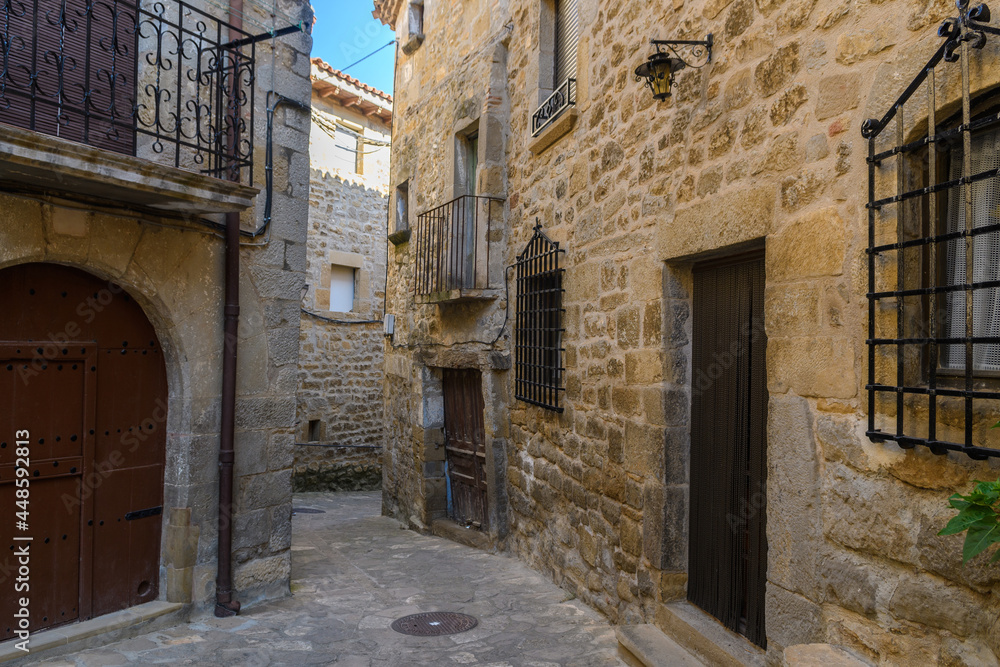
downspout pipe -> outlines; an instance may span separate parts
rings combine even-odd
[[[219,463],[218,559],[215,617],[229,617],[239,614],[240,604],[235,598],[232,581],[233,472],[235,456],[234,445],[238,330],[240,308],[239,302],[240,248],[240,213],[227,213],[225,220],[225,291],[222,379],[221,416]],[[229,22],[235,29],[242,29],[243,0],[229,0]],[[235,130],[230,141],[234,156],[239,139]],[[238,94],[238,77],[233,77],[234,95]],[[233,180],[239,180],[238,172],[233,175]],[[239,113],[237,105],[232,113]],[[238,123],[234,122],[232,126],[237,129]]]

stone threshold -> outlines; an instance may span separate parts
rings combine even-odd
[[[467,528],[448,518],[439,518],[431,521],[431,533],[436,536],[441,537],[471,547],[488,551],[492,549],[492,542],[488,534],[476,529]]]
[[[650,624],[620,626],[616,627],[616,637],[619,643],[619,656],[629,667],[702,667],[706,664],[696,658],[657,628]]]
[[[672,602],[660,605],[655,614],[656,625],[671,639],[706,664],[722,667],[765,667],[765,651],[742,636],[729,630],[713,617],[685,600]]]
[[[156,629],[171,626],[186,620],[188,610],[185,604],[160,601],[154,601],[85,621],[66,625],[33,633],[30,638],[28,654],[16,648],[17,638],[0,643],[0,664],[13,666],[44,657],[48,658],[108,644]]]

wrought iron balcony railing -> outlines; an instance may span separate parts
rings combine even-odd
[[[250,35],[181,0],[0,0],[0,122],[248,185],[252,176],[255,49]]]
[[[576,78],[568,78],[545,100],[533,114],[531,126],[532,136],[536,136],[568,108],[576,104]]]
[[[490,288],[490,235],[503,212],[503,200],[495,197],[465,195],[419,215],[414,235],[415,259],[415,276],[414,293],[419,296],[441,295],[442,299],[455,298],[447,295],[456,290],[484,290]]]

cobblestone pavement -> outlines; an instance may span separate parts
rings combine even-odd
[[[295,506],[326,510],[324,514],[296,514],[293,525],[292,597],[247,609],[238,618],[220,619],[203,615],[184,625],[36,664],[88,666],[150,664],[263,666],[268,665],[340,665],[352,667],[411,665],[477,665],[521,667],[590,666],[620,665],[614,631],[601,616],[514,559],[485,553],[439,538],[401,529],[396,521],[380,516],[380,495],[376,493],[296,494]],[[441,610],[470,614],[479,619],[479,626],[462,634],[430,638],[412,637],[397,633],[388,627],[395,618],[415,613]]]

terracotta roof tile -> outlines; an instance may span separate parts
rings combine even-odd
[[[369,92],[391,103],[393,99],[392,96],[334,68],[320,58],[311,58],[311,63],[319,69],[328,73],[335,77],[347,82],[352,85]]]

